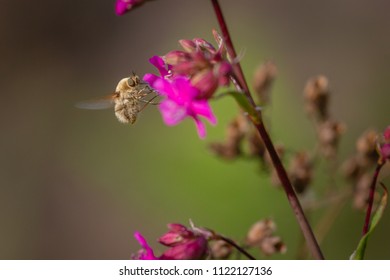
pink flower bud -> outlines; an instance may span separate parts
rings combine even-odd
[[[390,143],[387,143],[381,146],[383,147],[380,148],[380,152],[383,159],[389,160],[390,158]]]
[[[182,46],[185,51],[190,53],[191,52],[195,51],[196,49],[196,45],[192,40],[182,39],[183,40],[179,40],[179,44]]]
[[[143,248],[139,251],[137,255],[133,256],[133,259],[146,260],[155,260],[159,259],[166,260],[187,260],[204,259],[208,253],[208,241],[212,236],[212,232],[205,229],[193,228],[188,228],[180,224],[168,224],[169,231],[159,238],[159,242],[165,246],[169,247],[160,257],[156,257],[152,249],[148,244],[142,235],[137,232],[133,235]]]
[[[165,62],[170,65],[176,65],[190,60],[191,58],[191,56],[187,53],[183,51],[181,51],[175,50],[177,51],[172,51],[166,54],[164,57]]]
[[[201,97],[207,99],[211,97],[211,96],[215,91],[218,86],[218,81],[216,77],[211,70],[204,70],[200,72],[193,76],[192,81],[193,85],[201,92]]]
[[[388,126],[385,130],[383,135],[385,140],[386,141],[390,142],[390,126]]]
[[[379,151],[381,159],[379,160],[383,161],[390,160],[390,126],[388,126],[385,130],[382,136],[382,138],[379,144]]]
[[[206,256],[208,251],[207,240],[202,236],[198,236],[194,238],[185,242],[179,244],[165,251],[160,258],[164,260],[189,260],[204,259]]]
[[[199,49],[203,51],[207,51],[213,54],[217,53],[216,52],[216,50],[212,44],[203,39],[199,38],[196,38],[192,40],[194,41],[194,42]]]
[[[159,238],[159,242],[164,245],[169,246],[174,246],[181,243],[185,242],[192,238],[193,238],[194,234],[193,232],[189,230],[184,226],[180,224],[170,224],[168,225],[169,231],[170,232],[168,232]]]
[[[222,62],[215,66],[214,72],[218,79],[218,84],[222,86],[228,86],[230,82],[230,74],[232,71],[232,67],[230,63],[224,62]]]

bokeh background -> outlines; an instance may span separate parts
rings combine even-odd
[[[278,233],[288,245],[288,253],[274,257],[287,260],[295,257],[300,238],[299,230],[283,193],[270,185],[268,176],[260,172],[256,163],[248,161],[224,162],[212,156],[207,148],[208,143],[224,138],[224,126],[238,111],[231,99],[222,99],[212,104],[219,121],[218,127],[209,127],[206,141],[199,140],[192,122],[186,121],[176,127],[165,127],[155,106],[148,107],[133,127],[118,123],[112,111],[90,111],[75,109],[75,102],[110,94],[119,80],[134,71],[141,75],[154,69],[147,61],[153,55],[161,55],[178,47],[178,39],[199,37],[212,40],[211,29],[218,27],[209,1],[156,0],[122,17],[115,16],[113,9],[114,1],[59,0],[23,1],[0,0],[0,81],[1,89],[0,132],[0,259],[128,259],[139,247],[132,235],[135,230],[142,232],[152,245],[166,229],[166,224],[172,222],[188,223],[191,218],[197,225],[208,227],[236,239],[243,238],[251,224],[261,218],[272,217],[278,225]],[[390,122],[388,113],[390,70],[389,2],[384,0],[366,1],[325,1],[223,0],[221,3],[237,49],[245,54],[241,62],[249,80],[258,64],[270,59],[278,66],[278,75],[273,92],[271,108],[266,109],[267,119],[274,141],[295,150],[313,148],[315,144],[314,128],[304,113],[302,92],[306,79],[322,73],[329,78],[332,91],[331,112],[333,118],[344,122],[347,127],[340,146],[340,160],[354,152],[356,138],[370,127],[382,131]],[[353,210],[349,201],[340,213],[322,245],[326,258],[346,260],[354,249],[360,236],[364,214]],[[387,210],[385,216],[370,240],[366,257],[373,259],[390,259],[390,214]],[[389,184],[388,173],[385,169],[381,180]],[[323,180],[318,178],[313,187],[325,186]]]

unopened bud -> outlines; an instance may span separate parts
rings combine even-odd
[[[214,54],[216,51],[216,50],[212,44],[203,39],[199,38],[194,38],[193,40],[196,45],[198,49]]]
[[[218,77],[218,84],[222,86],[228,86],[230,82],[230,81],[229,77],[232,71],[232,67],[230,63],[225,62],[221,62],[215,66],[213,70],[216,77]]]
[[[201,93],[200,98],[205,99],[209,99],[213,94],[217,88],[218,86],[218,81],[212,70],[213,69],[206,69],[202,71],[200,71],[193,76],[191,80],[193,86],[197,88]]]
[[[164,60],[166,64],[173,65],[175,65],[180,64],[189,60],[190,60],[191,57],[190,56],[187,52],[175,50],[168,53],[164,56]]]
[[[179,40],[179,43],[183,48],[186,52],[192,52],[196,50],[196,44],[191,40],[185,39],[181,39],[183,40]]]
[[[390,160],[390,126],[388,126],[384,132],[378,144],[378,149],[380,156],[380,163],[384,163],[384,161],[389,160]]]

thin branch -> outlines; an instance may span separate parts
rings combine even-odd
[[[229,244],[235,248],[240,252],[245,255],[248,259],[252,260],[256,260],[256,258],[254,257],[244,249],[237,244],[232,240],[223,236],[219,235],[217,235],[218,239],[222,240]]]

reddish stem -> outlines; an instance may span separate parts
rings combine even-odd
[[[278,155],[266,129],[262,121],[258,122],[254,122],[252,118],[251,118],[261,137],[271,158],[285,192],[288,200],[292,208],[302,232],[306,240],[308,247],[312,254],[317,259],[324,259],[323,255],[309,223],[308,222],[298,199],[294,191],[285,169]],[[221,30],[228,54],[233,60],[236,56],[236,54],[226,22],[219,4],[217,0],[211,0],[220,26]],[[256,109],[256,105],[249,91],[249,89],[241,67],[240,63],[236,63],[233,65],[238,84],[243,90],[251,105]]]
[[[379,173],[384,164],[381,161],[377,166],[374,173],[370,187],[370,191],[369,196],[367,209],[366,213],[365,222],[363,228],[362,234],[363,236],[368,232],[370,224],[372,210],[375,192],[376,184]]]
[[[212,3],[219,23],[221,30],[224,42],[226,46],[228,54],[232,59],[237,57],[235,49],[233,45],[229,31],[220,6],[217,0],[212,0]],[[257,107],[253,99],[250,94],[248,86],[241,67],[241,63],[233,63],[233,67],[237,81],[247,97],[252,106]]]

